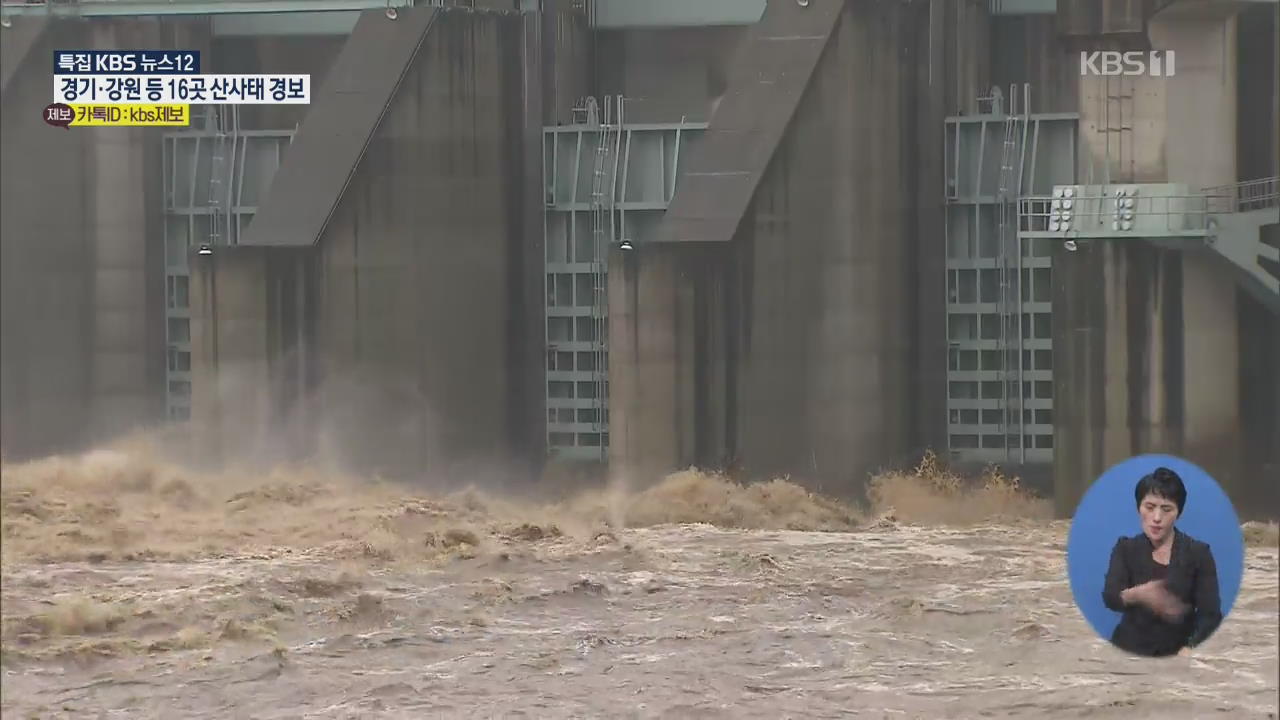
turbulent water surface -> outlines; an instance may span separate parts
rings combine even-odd
[[[1024,520],[951,527],[880,521],[842,532],[718,528],[699,523],[567,532],[550,523],[459,522],[448,505],[401,499],[381,505],[370,531],[307,493],[259,493],[256,516],[241,493],[205,527],[194,519],[211,511],[184,493],[167,517],[193,535],[180,552],[157,542],[156,532],[182,533],[153,516],[151,532],[133,525],[176,496],[158,477],[143,482],[134,505],[96,506],[75,472],[44,470],[42,484],[76,491],[50,496],[6,478],[6,557],[3,580],[4,643],[3,710],[4,717],[290,718],[421,717],[903,717],[1276,718],[1278,683],[1278,552],[1272,539],[1249,547],[1241,597],[1220,632],[1192,656],[1152,662],[1124,656],[1094,635],[1073,605],[1064,567],[1066,524]],[[278,543],[284,528],[295,535],[327,517],[335,537]],[[68,538],[68,528],[97,512],[99,536]],[[792,507],[786,520],[765,527],[803,526]]]

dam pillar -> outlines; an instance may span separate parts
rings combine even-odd
[[[86,134],[88,192],[86,230],[92,238],[90,365],[91,400],[89,408],[90,438],[99,442],[161,418],[164,346],[162,270],[156,260],[162,253],[161,229],[158,221],[161,187],[159,133],[146,128],[88,128],[78,131]],[[90,47],[104,49],[159,46],[159,23],[132,21],[94,22],[89,25]]]
[[[629,444],[622,454],[677,467],[688,457],[713,461],[720,454],[751,480],[788,475],[820,491],[857,494],[870,472],[912,459],[914,370],[911,350],[915,344],[916,277],[908,243],[913,177],[906,169],[916,137],[911,130],[911,16],[899,3],[829,3],[807,8],[781,0],[769,3],[739,50],[751,62],[731,64],[727,86],[705,133],[684,161],[655,245],[685,245],[683,252],[638,246],[633,319],[611,315],[611,326],[635,325],[632,353],[638,358],[634,387],[626,386],[625,369],[616,367],[610,421],[621,418],[630,428],[614,428],[610,441]],[[724,435],[688,431],[691,416],[712,417],[723,410]],[[726,265],[720,284],[698,261],[697,248],[725,248],[707,253]],[[641,422],[656,427],[652,453],[634,447]],[[696,328],[700,317],[706,328],[724,327],[724,347]],[[717,292],[742,299],[717,318]],[[710,389],[690,404],[693,387],[725,387],[723,399]],[[670,319],[649,327],[648,312]]]
[[[1240,398],[1244,464],[1240,475],[1246,486],[1236,507],[1244,517],[1275,517],[1280,511],[1280,474],[1280,315],[1246,293],[1237,296],[1240,307]],[[1280,119],[1280,72],[1277,68],[1277,51],[1280,46],[1280,5],[1255,3],[1237,17],[1237,66],[1239,92],[1236,100],[1238,131],[1237,146],[1238,180],[1249,181],[1280,175],[1280,142],[1276,129]],[[1263,232],[1280,233],[1280,226],[1272,225]],[[1273,237],[1272,244],[1280,243],[1280,237]],[[1259,102],[1262,97],[1270,97],[1268,102]]]
[[[85,409],[92,401],[90,370],[93,258],[89,213],[90,184],[78,180],[92,172],[83,131],[69,131],[45,124],[38,110],[48,103],[52,69],[47,61],[53,49],[86,43],[79,27],[49,21],[48,29],[24,28],[33,18],[14,18],[14,27],[1,29],[6,60],[0,150],[0,276],[0,451],[9,462],[50,453],[78,449],[89,439]],[[7,33],[25,29],[32,45],[20,67],[8,63],[18,41]]]
[[[1240,462],[1238,285],[1223,261],[1204,252],[1160,249],[1139,239],[1086,241],[1076,253],[1055,250],[1054,335],[1055,359],[1055,504],[1058,515],[1069,516],[1090,483],[1109,466],[1132,455],[1149,452],[1177,454],[1201,465],[1232,492]],[[1234,16],[1224,10],[1219,17],[1180,18],[1164,13],[1150,20],[1149,33],[1153,48],[1177,53],[1174,76],[1085,76],[1080,79],[1080,166],[1088,183],[1183,183],[1192,191],[1235,182],[1236,101]]]
[[[692,318],[691,288],[681,279],[681,247],[655,243],[629,252],[613,248],[609,258],[609,330],[610,464],[614,477],[636,488],[654,484],[667,473],[692,460],[693,414],[689,400],[693,397],[691,352]]]
[[[1182,265],[1176,252],[1135,243],[1089,242],[1073,253],[1057,250],[1054,258],[1053,323],[1055,414],[1054,461],[1055,510],[1060,517],[1070,517],[1086,489],[1101,472],[1114,463],[1141,452],[1177,452],[1181,446],[1182,386]]]
[[[191,281],[192,427],[200,441],[194,445],[204,453],[198,460],[216,465],[255,455],[261,449],[271,404],[269,389],[269,334],[268,279],[266,253],[255,249],[231,249],[220,247],[211,255],[193,255]]]
[[[822,492],[858,496],[871,472],[912,461],[913,418],[908,408],[914,398],[915,368],[912,359],[916,277],[907,241],[912,176],[903,170],[915,137],[909,132],[907,92],[914,80],[901,61],[909,20],[900,8],[849,3],[839,15],[785,134],[781,137],[733,242],[740,244],[747,301],[741,343],[737,424],[744,468],[754,478],[789,475]],[[858,99],[876,97],[873,107]]]
[[[1165,141],[1168,182],[1184,183],[1193,190],[1236,183],[1237,142],[1236,15],[1224,9],[1220,16],[1167,17],[1158,13],[1148,29],[1154,47],[1176,52],[1177,72],[1165,84],[1167,91]],[[1183,253],[1183,330],[1185,415],[1183,454],[1212,473],[1230,494],[1238,482],[1240,451],[1238,285],[1228,265],[1207,251]]]
[[[147,353],[152,318],[159,303],[148,303],[149,278],[147,271],[148,226],[147,208],[142,189],[147,184],[143,132],[127,128],[86,128],[91,168],[90,226],[94,235],[92,291],[93,319],[91,366],[92,370],[91,435],[99,441],[115,433],[141,424],[154,414],[154,394],[148,372],[151,361],[161,353]]]
[[[1181,446],[1182,382],[1181,259],[1176,251],[1154,248],[1141,239],[1121,241],[1101,240],[1082,242],[1075,253],[1054,247],[1053,323],[1055,420],[1054,465],[1055,506],[1058,516],[1070,517],[1085,490],[1105,468],[1132,455],[1150,451],[1178,452]],[[1080,78],[1079,165],[1084,183],[1154,183],[1166,181],[1166,100],[1169,84],[1177,78],[1085,75]]]

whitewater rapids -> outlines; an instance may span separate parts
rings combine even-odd
[[[895,717],[1276,718],[1279,663],[1276,527],[1251,526],[1242,593],[1221,631],[1190,657],[1151,662],[1124,656],[1094,635],[1071,601],[1064,556],[1067,524],[1049,520],[1046,507],[1000,479],[972,489],[931,468],[882,477],[868,509],[819,498],[784,480],[742,488],[716,476],[687,471],[643,492],[596,491],[557,502],[533,503],[472,492],[439,495],[294,469],[264,475],[200,475],[163,462],[143,451],[124,448],[5,467],[3,477],[3,716],[14,717],[297,718],[407,717]]]

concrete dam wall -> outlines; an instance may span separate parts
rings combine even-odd
[[[71,131],[43,124],[39,111],[49,102],[52,83],[50,58],[54,49],[164,47],[175,38],[182,47],[205,49],[206,39],[197,23],[162,21],[108,21],[85,23],[45,20],[27,38],[33,46],[5,70],[0,146],[0,245],[3,249],[2,320],[0,344],[3,372],[3,450],[6,457],[19,458],[78,448],[105,439],[126,428],[157,422],[163,417],[164,358],[162,241],[159,233],[162,198],[159,130],[148,128],[81,128]],[[17,18],[5,32],[24,29],[34,18]]]
[[[539,244],[526,220],[526,124],[540,128],[546,119],[526,112],[541,87],[541,58],[523,43],[536,15],[442,12],[431,23],[345,189],[329,200],[311,197],[324,161],[296,155],[303,165],[286,177],[298,187],[272,186],[276,201],[296,196],[298,222],[321,209],[316,203],[337,203],[321,234],[303,246],[230,248],[231,265],[219,269],[217,283],[238,282],[251,275],[252,304],[220,289],[215,312],[202,311],[205,338],[216,314],[218,339],[201,342],[198,363],[208,373],[195,386],[218,395],[193,404],[207,411],[201,422],[220,428],[221,446],[250,448],[258,456],[314,453],[348,468],[394,476],[443,478],[512,471],[517,457],[527,469],[532,446],[541,449],[542,437],[534,422],[540,379],[529,372],[543,357],[527,309],[540,301],[540,268],[525,259]],[[558,93],[571,92],[559,67],[570,66],[581,29],[552,15],[545,29],[554,40],[547,72]],[[331,70],[359,82],[360,72],[396,72],[395,68],[361,67],[358,46]],[[378,43],[377,31],[357,30],[349,43]],[[200,279],[198,298],[212,298],[208,279]],[[323,143],[309,146],[316,156],[326,151]]]
[[[582,123],[582,97],[626,95],[629,124],[707,122],[707,127],[662,174],[676,183],[667,213],[635,251],[609,250],[607,275],[609,472],[642,486],[689,465],[728,469],[749,480],[786,475],[829,494],[858,495],[875,470],[912,465],[927,448],[947,457],[958,423],[949,411],[953,358],[947,184],[955,172],[948,122],[976,116],[1003,123],[991,90],[1031,83],[1031,110],[1074,125],[1062,171],[1077,182],[1185,183],[1194,189],[1280,175],[1275,138],[1277,75],[1248,59],[1275,52],[1275,7],[1146,18],[1140,34],[1154,46],[1178,51],[1180,86],[1161,78],[1081,78],[1073,56],[1081,43],[1138,37],[1128,25],[1086,27],[1071,15],[992,15],[986,3],[877,1],[800,5],[779,0],[752,26],[594,29],[570,1],[523,13],[495,0],[480,10],[402,9],[396,33],[421,20],[421,38],[394,37],[381,10],[368,11],[348,36],[217,36],[208,19],[46,20],[7,51],[3,90],[3,343],[2,442],[6,460],[85,448],[121,432],[166,421],[166,342],[173,339],[165,263],[166,178],[160,129],[57,129],[39,122],[51,80],[45,59],[54,47],[190,47],[202,50],[209,72],[310,72],[314,105],[241,107],[237,121],[245,130],[293,133],[241,243],[198,257],[188,236],[191,437],[209,463],[273,462],[312,456],[361,473],[441,480],[540,475],[548,448],[548,305],[544,128]],[[1280,514],[1280,321],[1215,253],[1105,240],[1051,253],[1051,384],[1052,460],[1011,467],[1070,514],[1087,484],[1109,465],[1139,451],[1181,454],[1213,471],[1247,514]],[[387,87],[374,112],[322,114],[345,90]],[[591,159],[573,170],[591,182]]]

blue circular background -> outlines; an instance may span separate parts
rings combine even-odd
[[[1187,492],[1184,514],[1177,518],[1175,528],[1210,546],[1216,564],[1223,617],[1228,615],[1238,595],[1244,566],[1244,541],[1239,519],[1228,497],[1214,479],[1200,467],[1174,456],[1151,454],[1133,457],[1108,469],[1086,492],[1072,520],[1067,547],[1068,575],[1076,604],[1095,631],[1108,641],[1122,616],[1104,606],[1102,592],[1112,550],[1119,536],[1133,536],[1142,532],[1134,495],[1135,486],[1142,477],[1163,465],[1181,476]]]

